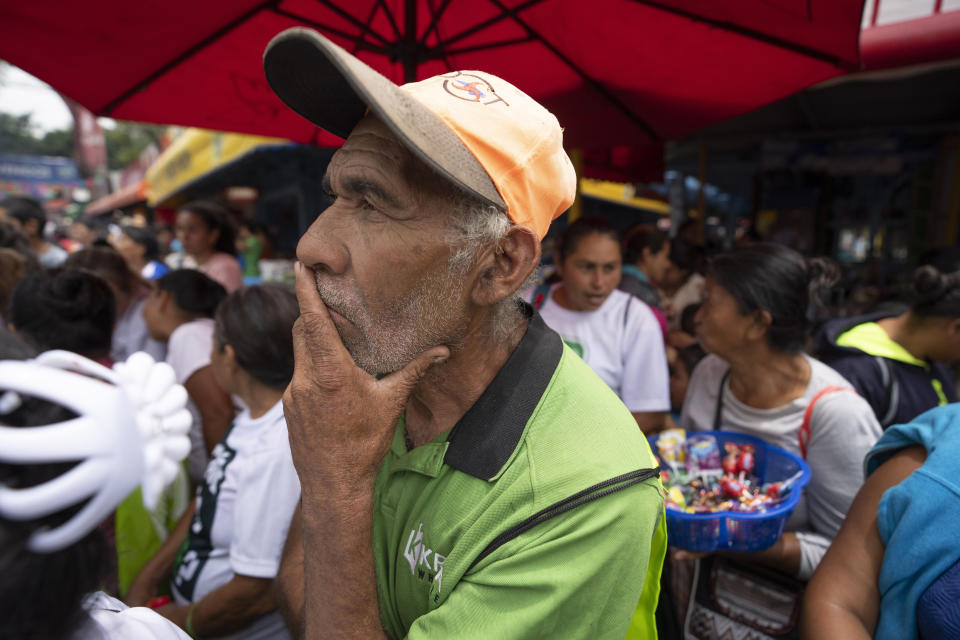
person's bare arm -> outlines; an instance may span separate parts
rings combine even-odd
[[[125,596],[124,601],[131,606],[142,606],[157,594],[157,585],[169,576],[179,549],[188,534],[190,525],[196,509],[196,499],[193,499],[169,536],[154,556],[146,563],[132,583]]]
[[[208,365],[194,372],[183,385],[199,411],[202,421],[204,441],[208,455],[226,433],[234,416],[234,409],[230,397],[217,383],[213,373],[212,366]]]
[[[842,638],[855,640],[872,638],[878,620],[880,596],[877,585],[884,553],[877,525],[878,506],[884,493],[905,479],[924,463],[926,452],[922,446],[913,446],[897,453],[870,475],[855,499],[844,523],[813,576],[806,590],[801,621],[802,637],[811,640],[826,638]]]
[[[317,291],[313,271],[297,263],[297,292],[301,314],[294,327],[295,372],[283,398],[293,460],[301,482],[301,510],[304,553],[305,638],[384,638],[380,621],[372,544],[373,494],[376,475],[390,447],[396,423],[414,387],[432,364],[450,356],[447,347],[433,347],[423,352],[402,369],[378,380],[355,365],[344,345]]]
[[[294,638],[302,638],[304,629],[304,555],[300,505],[298,506],[293,515],[287,537],[277,578],[274,585],[274,594],[281,612],[291,633]]]
[[[244,628],[260,617],[275,610],[276,606],[272,591],[273,579],[257,578],[235,574],[228,583],[210,592],[196,603],[182,606],[168,605],[158,608],[157,612],[186,630],[186,621],[191,607],[193,606],[192,629],[198,638],[224,635]]]
[[[667,419],[667,412],[633,412],[632,414],[638,425],[645,435],[651,435],[662,431],[665,427]]]

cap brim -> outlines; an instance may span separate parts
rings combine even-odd
[[[481,164],[455,133],[438,116],[408,93],[337,45],[313,30],[297,27],[284,31],[271,40],[264,53],[264,69],[268,83],[277,96],[292,109],[314,124],[345,139],[364,116],[367,108],[390,128],[402,144],[436,172],[467,192],[505,211],[506,204]]]

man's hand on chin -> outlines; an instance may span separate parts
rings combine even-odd
[[[327,309],[316,288],[313,271],[301,263],[296,264],[296,289],[301,312],[293,331],[295,366],[293,378],[284,395],[283,402],[293,458],[305,495],[315,489],[326,492],[349,491],[371,485],[391,443],[395,425],[412,391],[430,366],[449,357],[448,347],[438,346],[426,350],[400,370],[378,380],[356,365],[343,344]]]

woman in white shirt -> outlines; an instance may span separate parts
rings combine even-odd
[[[199,271],[189,270],[175,270],[158,279],[143,308],[143,314],[152,338],[166,342],[167,348],[166,362],[174,369],[177,383],[184,386],[189,396],[187,407],[195,419],[190,432],[192,447],[187,461],[188,470],[195,485],[199,484],[205,470],[209,454],[224,435],[234,416],[232,399],[217,383],[212,369],[210,356],[213,342],[214,312],[227,294],[222,286]]]
[[[851,502],[863,482],[862,459],[882,433],[870,407],[841,375],[803,352],[809,329],[809,313],[817,291],[835,281],[830,264],[820,258],[806,262],[800,254],[782,245],[762,242],[713,257],[707,270],[704,301],[696,316],[696,333],[708,355],[693,371],[684,403],[680,426],[689,430],[721,429],[750,434],[805,458],[811,469],[811,479],[781,538],[771,548],[741,557],[807,581],[842,524]],[[808,430],[802,429],[810,406]]]
[[[542,287],[535,290],[532,301],[539,310],[546,324],[559,333],[564,340],[619,396],[645,432],[653,432],[661,429],[670,406],[668,374],[662,330],[650,307],[637,298],[617,289],[621,275],[621,249],[617,232],[602,219],[583,218],[570,225],[559,240],[555,263],[561,281],[548,289]]]
[[[292,328],[300,310],[292,292],[276,285],[259,285],[237,291],[226,298],[217,311],[211,359],[216,380],[226,392],[240,396],[247,408],[237,416],[226,435],[214,449],[195,503],[156,556],[144,568],[128,594],[128,603],[141,603],[153,596],[163,578],[171,576],[174,602],[157,610],[195,637],[212,637],[249,640],[290,637],[271,594],[289,525],[300,496],[299,482],[292,462],[281,399],[294,371]]]

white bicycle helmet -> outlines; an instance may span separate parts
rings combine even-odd
[[[188,395],[167,363],[156,363],[150,355],[139,351],[111,370],[73,352],[47,351],[31,361],[0,361],[0,462],[19,464],[78,462],[68,471],[37,486],[15,489],[0,485],[0,516],[10,520],[35,520],[87,501],[71,518],[56,528],[35,530],[27,544],[36,553],[50,553],[73,545],[101,522],[140,484],[145,506],[152,510],[165,486],[174,479],[178,465],[191,449],[187,434],[193,420],[185,407]],[[4,427],[4,416],[21,406],[20,394],[52,402],[73,411],[78,417],[57,423],[38,427]]]

